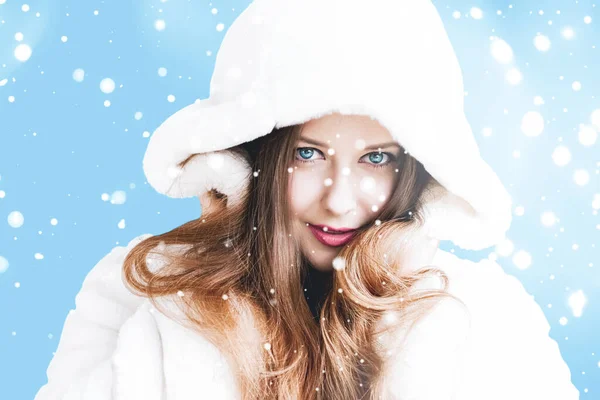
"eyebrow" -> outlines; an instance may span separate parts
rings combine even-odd
[[[402,147],[396,142],[387,142],[385,143],[368,146],[365,147],[366,150],[376,150],[380,148],[383,148],[395,146],[399,148]],[[308,143],[319,146],[324,147],[330,147],[330,145],[314,140],[310,138],[302,137],[300,137],[300,140],[302,140]]]

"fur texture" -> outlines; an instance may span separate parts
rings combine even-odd
[[[409,333],[399,330],[380,338],[381,351],[395,353],[385,372],[386,400],[529,400],[534,399],[557,400],[578,400],[579,392],[571,382],[570,370],[562,358],[557,343],[549,335],[550,327],[541,309],[516,278],[506,274],[498,264],[486,259],[477,262],[461,259],[450,253],[438,249],[432,262],[450,277],[449,291],[465,303],[466,309],[451,301],[442,302]],[[127,247],[117,247],[97,264],[88,275],[76,300],[77,308],[70,313],[66,321],[57,351],[48,368],[48,383],[39,390],[35,400],[179,400],[206,399],[239,400],[239,393],[233,368],[219,350],[206,339],[155,309],[148,300],[128,293],[120,279],[121,265],[129,249],[149,235],[141,235],[130,242]],[[161,303],[171,312],[177,313],[175,302],[166,297]],[[248,336],[252,337],[252,321],[244,324]],[[392,316],[385,316],[378,324],[385,324]],[[425,286],[440,284],[431,280]]]
[[[255,0],[243,11],[228,30],[218,53],[210,87],[210,97],[184,107],[166,119],[152,134],[142,163],[148,182],[160,193],[177,198],[198,196],[214,187],[236,200],[249,183],[252,170],[229,156],[210,165],[211,154],[270,133],[273,129],[301,123],[333,112],[369,115],[389,130],[394,138],[414,157],[418,159],[436,180],[425,195],[425,230],[435,239],[450,240],[463,249],[478,250],[492,246],[502,240],[511,223],[512,199],[495,173],[481,157],[470,126],[464,115],[464,90],[461,70],[437,10],[429,0],[374,0],[368,3],[358,0]],[[194,153],[194,162],[181,169],[176,165]],[[361,20],[361,29],[356,29],[356,20]]]

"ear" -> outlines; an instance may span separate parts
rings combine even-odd
[[[213,189],[212,191],[205,192],[199,196],[201,205],[201,215],[203,216],[207,214],[223,208],[224,204],[223,195]]]

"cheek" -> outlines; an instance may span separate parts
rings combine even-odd
[[[313,173],[306,171],[300,171],[300,169],[296,169],[290,176],[288,183],[288,195],[290,204],[292,208],[292,212],[301,215],[315,205],[319,198],[321,190],[323,185],[318,173]]]
[[[386,200],[383,202],[386,203],[388,201],[393,191],[396,179],[396,174],[397,174],[393,169],[392,171],[384,176],[381,181],[380,184],[381,191],[384,195]]]
[[[392,170],[384,173],[377,174],[371,173],[367,173],[358,179],[356,183],[361,197],[364,204],[368,204],[370,210],[372,205],[376,205],[380,208],[389,201],[393,191],[396,178],[396,172]]]

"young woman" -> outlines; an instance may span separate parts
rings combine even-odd
[[[461,72],[437,12],[429,1],[254,0],[229,29],[217,57],[209,98],[185,107],[167,119],[152,136],[143,164],[148,181],[158,192],[177,198],[199,196],[203,215],[165,234],[138,236],[125,247],[117,247],[92,269],[76,299],[77,308],[67,318],[57,353],[48,369],[49,380],[35,399],[415,399],[419,400],[538,399],[574,400],[579,396],[541,309],[519,283],[492,260],[466,261],[438,248],[440,240],[448,240],[465,249],[483,249],[499,243],[511,223],[511,199],[498,178],[481,156],[463,112],[463,92]]]

